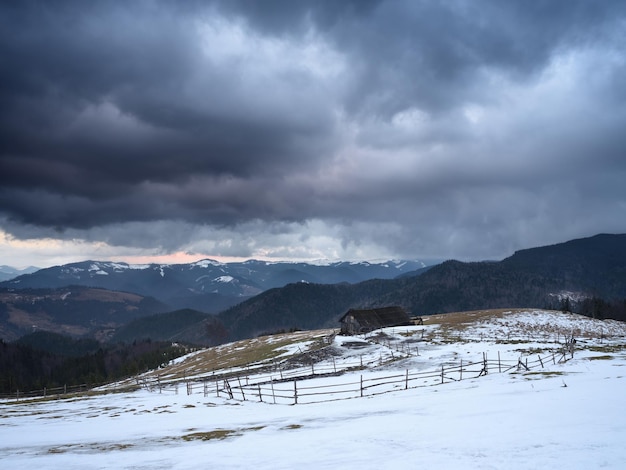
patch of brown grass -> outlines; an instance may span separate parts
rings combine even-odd
[[[301,424],[291,424],[286,426],[280,429],[284,430],[292,430],[299,429],[303,427]]]
[[[206,432],[196,432],[192,433],[182,436],[182,439],[186,441],[203,440],[201,441],[216,440],[223,440],[234,435],[238,435],[238,431],[232,430],[219,429],[215,430]]]
[[[244,432],[251,431],[257,431],[262,429],[266,426],[257,426],[237,430],[225,429],[218,429],[210,431],[202,432],[195,432],[182,436],[181,438],[186,441],[203,440],[201,441],[219,440],[223,440],[230,437],[235,437],[243,435]]]
[[[243,368],[249,365],[258,364],[272,365],[274,359],[284,353],[289,345],[304,341],[312,341],[313,343],[307,347],[305,353],[325,347],[324,338],[333,334],[335,330],[316,330],[314,331],[305,331],[253,338],[206,349],[177,364],[170,365],[151,373],[152,376],[161,375],[167,376],[168,380],[184,378],[188,376],[204,373],[216,372],[221,370],[235,368]]]
[[[524,372],[523,375],[526,380],[534,380],[549,377],[561,376],[566,375],[563,371],[531,371],[529,372]]]
[[[446,313],[423,316],[424,325],[428,325],[437,324],[443,327],[453,327],[457,328],[461,326],[469,325],[486,318],[502,318],[505,313],[516,313],[529,311],[526,309],[517,308],[519,309],[493,309]]]
[[[614,357],[610,355],[604,355],[600,356],[594,356],[588,357],[588,360],[610,360],[614,359]]]

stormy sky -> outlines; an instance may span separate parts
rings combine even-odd
[[[45,266],[84,259],[162,260],[212,258],[311,259],[501,259],[520,249],[603,233],[626,233],[626,1],[560,0],[344,1],[114,1],[1,2],[0,7],[0,264]]]

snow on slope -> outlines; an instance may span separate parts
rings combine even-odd
[[[424,327],[398,327],[364,337],[334,337],[326,347],[338,354],[334,362],[362,357],[375,358],[407,341],[418,350],[402,354],[395,348],[396,361],[333,377],[316,377],[317,382],[342,380],[405,368],[428,368],[485,352],[516,357],[557,346],[554,338],[579,330],[574,358],[565,363],[547,364],[545,369],[499,373],[368,397],[291,406],[227,399],[224,395],[204,394],[201,386],[188,395],[183,385],[127,393],[41,402],[0,404],[0,458],[6,468],[58,468],[75,469],[152,468],[197,469],[225,467],[239,469],[309,469],[330,468],[353,469],[446,468],[456,469],[601,468],[619,469],[626,460],[626,412],[621,404],[626,386],[626,325],[551,312],[520,311],[488,314],[481,312],[447,320],[442,316],[428,318]],[[319,340],[300,332],[289,345],[272,336],[282,350],[300,354]],[[188,370],[203,354],[202,350],[189,356]],[[221,356],[231,354],[226,344],[219,349]],[[331,360],[324,356],[316,366]]]

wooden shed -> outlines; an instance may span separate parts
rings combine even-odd
[[[363,334],[378,329],[386,327],[411,325],[412,323],[407,312],[403,308],[396,306],[369,309],[351,309],[339,319],[341,326],[340,334],[345,335]]]

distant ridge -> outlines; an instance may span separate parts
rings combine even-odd
[[[296,282],[303,282],[320,284],[355,283],[374,278],[389,279],[423,267],[422,262],[399,260],[376,263],[364,262],[336,262],[320,265],[297,262],[271,262],[252,260],[242,262],[226,263],[206,259],[186,264],[145,264],[137,265],[105,261],[87,261],[42,269],[33,273],[19,276],[9,281],[1,282],[0,287],[16,289],[31,288],[60,288],[70,285],[78,285],[130,292],[157,299],[175,309],[190,308],[207,313],[216,313],[267,290]]]
[[[24,274],[29,274],[37,271],[39,268],[32,266],[22,269],[18,269],[11,266],[3,265],[0,268],[0,282],[9,280],[17,277]]]

